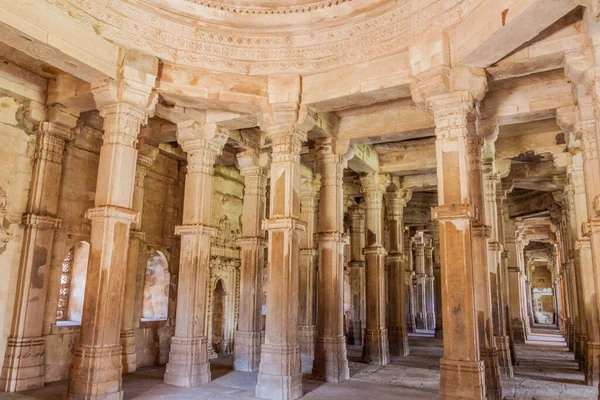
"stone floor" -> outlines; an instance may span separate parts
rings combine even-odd
[[[328,384],[309,379],[310,368],[304,368],[306,373],[304,379],[305,399],[342,399],[346,400],[371,398],[379,400],[398,399],[438,399],[439,360],[442,355],[441,340],[434,339],[431,332],[421,331],[410,336],[411,355],[403,358],[393,357],[391,365],[380,367],[360,363],[360,347],[350,345],[349,350],[351,380],[339,384]],[[583,376],[578,370],[572,354],[568,352],[564,341],[556,329],[549,327],[537,327],[527,344],[517,346],[518,364],[515,370],[515,378],[502,380],[505,399],[519,399],[552,400],[557,399],[584,400],[597,399],[597,388],[583,385]],[[232,357],[223,357],[212,362],[211,367],[213,381],[201,387],[191,388],[178,388],[162,384],[163,367],[146,368],[124,378],[124,399],[188,400],[195,399],[252,399],[258,374],[237,372],[231,369]],[[19,393],[0,394],[0,400],[17,399],[33,399],[56,400],[65,398],[66,382],[50,383],[42,389]]]

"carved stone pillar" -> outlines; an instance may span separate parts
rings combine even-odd
[[[132,373],[136,371],[135,327],[140,323],[134,319],[136,315],[135,310],[136,298],[143,297],[143,292],[137,292],[135,288],[142,285],[136,285],[136,279],[141,268],[145,270],[145,265],[139,265],[139,255],[142,247],[145,242],[145,235],[141,228],[141,222],[144,199],[144,180],[158,153],[158,148],[147,145],[139,146],[138,153],[132,207],[134,211],[138,212],[138,221],[132,223],[130,229],[126,276],[125,281],[125,289],[123,301],[123,309],[120,338],[121,345],[123,349],[122,357],[123,371],[124,374]]]
[[[249,150],[237,155],[238,164],[241,174],[244,178],[244,193],[242,215],[242,235],[236,242],[241,247],[240,285],[240,295],[239,314],[237,328],[234,334],[234,370],[243,371],[249,372],[258,370],[260,361],[262,322],[262,290],[264,259],[264,252],[266,244],[265,232],[261,229],[265,211],[266,195],[268,155]]]
[[[415,314],[416,329],[427,329],[427,322],[426,318],[427,314],[426,308],[425,287],[426,283],[425,264],[425,242],[421,231],[413,240],[413,248],[415,256],[415,266],[416,286],[414,294]]]
[[[405,274],[405,278],[407,290],[407,330],[412,333],[416,332],[417,327],[416,322],[416,308],[415,304],[416,296],[416,289],[414,284],[415,276],[415,258],[412,244],[411,231],[409,230],[408,234],[404,235],[404,247],[406,255]]]
[[[349,208],[350,224],[350,258],[349,267],[351,292],[352,314],[350,325],[349,343],[356,345],[363,345],[363,331],[365,326],[366,310],[366,305],[365,264],[363,250],[365,243],[365,209],[357,205]]]
[[[87,216],[91,221],[91,233],[90,254],[86,281],[80,341],[75,351],[71,367],[68,394],[69,399],[114,399],[122,397],[122,350],[120,339],[127,261],[130,225],[138,220],[138,211],[132,210],[137,156],[136,142],[140,127],[147,119],[146,111],[157,70],[157,60],[153,58],[144,59],[143,55],[137,55],[132,60],[126,57],[126,61],[140,63],[143,68],[152,67],[150,71],[140,70],[129,71],[129,67],[123,65],[123,75],[128,76],[135,75],[139,81],[122,80],[118,81],[108,80],[92,85],[92,92],[101,115],[104,119],[103,143],[100,154],[98,175],[95,197],[95,208],[88,210]]]
[[[522,288],[520,280],[521,268],[518,255],[518,245],[516,241],[516,228],[513,220],[509,219],[507,215],[505,227],[505,241],[507,256],[508,281],[510,296],[509,300],[511,320],[511,330],[514,343],[522,344],[525,343],[525,321],[521,306],[521,299],[523,295]]]
[[[442,301],[441,291],[442,293],[441,281],[440,248],[439,229],[438,224],[433,220],[430,229],[432,233],[433,259],[434,290],[435,310],[435,338],[443,339],[443,324]]]
[[[590,232],[589,237],[584,237],[581,229],[575,229],[574,233],[575,267],[579,269],[580,282],[579,291],[582,304],[581,311],[585,320],[585,332],[579,333],[584,351],[582,368],[585,374],[587,384],[597,386],[600,375],[600,326],[596,301],[597,292],[594,275],[599,273],[595,267],[590,239],[594,238]],[[569,183],[572,190],[567,193],[573,203],[573,210],[574,228],[584,227],[589,218],[588,205],[586,197],[586,190],[594,190],[587,187],[584,177],[583,166],[585,162],[590,162],[577,153],[572,159],[572,163],[567,168]],[[589,134],[582,132],[582,145],[585,150],[590,144],[586,138]],[[590,155],[583,152],[585,158]],[[595,131],[590,134],[595,136]],[[600,165],[593,166],[600,167]]]
[[[175,233],[181,236],[180,263],[179,269],[175,334],[171,339],[171,347],[164,377],[165,383],[176,386],[189,387],[206,383],[211,380],[207,341],[205,326],[207,313],[206,290],[210,281],[210,239],[216,235],[216,228],[211,226],[212,216],[213,176],[216,157],[220,154],[228,136],[227,132],[217,124],[203,124],[193,121],[177,123],[177,138],[183,149],[187,154],[187,171],[185,186],[182,225],[176,227]]]
[[[410,199],[412,195],[412,190],[394,187],[394,190],[388,191],[385,196],[386,197],[387,217],[389,229],[389,247],[387,260],[388,266],[389,316],[389,350],[391,355],[398,356],[405,356],[409,355],[410,351],[408,339],[408,332],[405,319],[406,311],[405,274],[404,267],[404,263],[406,256],[404,253],[404,228],[403,215],[406,204]]]
[[[270,126],[267,130],[267,135],[271,139],[273,148],[271,169],[270,218],[265,221],[265,227],[269,232],[269,276],[267,284],[267,316],[265,332],[265,342],[262,346],[261,361],[256,389],[256,397],[272,399],[295,399],[302,396],[302,380],[299,348],[298,343],[298,302],[299,280],[298,256],[299,250],[299,232],[305,230],[305,224],[300,218],[300,152],[302,144],[306,139],[306,132],[293,124]]]
[[[59,105],[54,105],[48,109],[45,122],[35,121],[38,125],[35,130],[38,135],[34,159],[34,166],[26,214],[23,215],[24,234],[17,286],[14,313],[0,380],[0,390],[10,392],[42,387],[44,383],[44,340],[42,336],[43,321],[53,240],[55,231],[59,222],[57,214],[62,168],[62,159],[65,140],[71,139],[71,131],[76,125],[80,113]],[[42,120],[45,108],[37,103],[35,111],[30,103],[25,109],[25,113],[30,116],[36,112]]]
[[[380,175],[376,173],[370,173],[360,178],[364,194],[366,214],[366,239],[364,251],[366,262],[366,323],[363,341],[363,361],[378,365],[385,365],[389,363],[389,349],[388,334],[386,326],[386,309],[385,258],[387,254],[383,245],[383,233],[382,218],[383,194],[389,182],[389,178],[385,175]]]
[[[310,364],[314,357],[316,330],[317,258],[317,252],[314,238],[316,229],[320,182],[319,175],[308,178],[303,178],[301,184],[300,200],[301,212],[301,219],[306,222],[306,230],[300,233],[300,256],[299,261],[300,269],[299,318],[299,342],[301,354],[304,358],[303,362]]]
[[[429,97],[426,102],[427,106],[432,112],[436,128],[437,173],[438,185],[438,207],[432,210],[432,218],[439,220],[442,293],[442,301],[444,317],[444,357],[440,363],[440,399],[462,398],[467,399],[486,399],[486,386],[483,361],[480,360],[475,298],[475,282],[472,255],[472,235],[471,222],[475,215],[470,200],[470,188],[467,149],[467,114],[472,108],[472,98],[469,92],[453,92]]]
[[[488,400],[494,400],[502,399],[502,391],[498,363],[498,356],[492,326],[492,307],[490,277],[490,272],[488,262],[488,240],[491,236],[491,227],[486,224],[486,213],[484,192],[482,154],[483,140],[477,136],[468,138],[468,145],[470,172],[470,183],[471,203],[478,211],[477,216],[473,219],[472,232],[472,253],[475,287],[475,302],[477,315],[480,355],[485,367],[486,388]]]
[[[426,321],[427,329],[434,331],[435,327],[434,282],[434,276],[433,251],[433,247],[431,243],[427,243],[425,247],[425,287]]]
[[[315,356],[312,373],[318,379],[330,382],[341,382],[349,379],[349,374],[344,326],[344,249],[348,239],[344,232],[344,211],[343,176],[348,160],[353,154],[352,150],[330,138],[318,140],[316,145],[317,161],[321,174],[320,199],[318,233],[318,247],[319,261],[318,276],[317,333],[315,345]]]

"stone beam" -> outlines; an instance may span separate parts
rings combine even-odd
[[[96,109],[96,105],[94,101],[91,89],[91,84],[69,74],[62,74],[48,81],[48,103],[53,104],[58,103],[79,111],[80,113]]]
[[[108,77],[116,78],[120,47],[98,36],[91,26],[87,26],[61,12],[59,8],[45,1],[2,1],[0,5],[0,37],[3,42],[49,64],[88,82],[101,80]]]
[[[431,139],[422,139],[403,142],[379,145],[375,148],[382,153],[379,158],[380,162],[380,172],[395,175],[410,175],[420,173],[431,173],[436,171],[436,158],[435,141]]]
[[[449,39],[452,65],[460,64],[486,68],[493,64],[538,35],[542,31],[575,8],[576,4],[570,0],[487,0],[473,12],[467,16],[449,32]]]
[[[410,71],[408,52],[399,54],[326,72],[303,76],[302,99],[304,105],[309,105],[319,112],[340,110],[351,107],[358,107],[400,98],[410,97],[411,69]]]
[[[581,12],[573,12],[543,32],[543,39],[535,40],[486,69],[492,80],[498,80],[522,76],[533,73],[548,71],[564,67],[564,55],[571,51],[582,49],[585,44],[585,36],[582,31]]]
[[[537,127],[530,127],[533,129],[528,130],[518,125],[501,127],[499,136],[495,144],[497,160],[509,159],[528,152],[532,152],[537,155],[547,153],[555,154],[563,152],[566,148],[566,144],[562,132],[556,125],[554,120],[549,120],[549,123],[542,123]],[[510,134],[516,130],[520,130],[526,134]]]
[[[339,120],[339,131],[338,138],[342,139],[351,140],[353,144],[361,144],[378,143],[419,138],[433,135],[434,124],[430,114],[418,108],[410,99],[407,99],[338,112]]]
[[[364,173],[375,172],[379,170],[380,164],[379,155],[373,147],[369,145],[355,145],[354,148],[354,157],[348,161],[348,168],[358,173]]]
[[[47,80],[40,76],[22,68],[11,62],[0,59],[0,91],[4,92],[20,100],[30,100],[42,104],[46,104]]]
[[[186,67],[165,63],[162,68],[162,73],[157,82],[157,91],[169,102],[184,107],[206,109],[218,109],[243,114],[256,114],[267,102],[268,97],[267,90],[267,81],[264,77],[246,76],[235,74],[224,73]]]
[[[504,125],[550,118],[554,118],[557,108],[573,105],[572,86],[568,79],[564,76],[564,71],[560,69],[543,73],[534,74],[526,77],[508,79],[490,83],[490,91],[482,102],[481,109],[481,118],[485,120],[496,120],[500,125]]]

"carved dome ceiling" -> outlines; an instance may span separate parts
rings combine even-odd
[[[413,42],[456,23],[480,4],[482,0],[236,0],[44,0],[56,5],[64,12],[90,26],[101,36],[111,41],[155,55],[165,62],[185,66],[243,74],[262,75],[278,73],[309,73],[328,70],[401,53]],[[407,63],[406,56],[397,62]]]

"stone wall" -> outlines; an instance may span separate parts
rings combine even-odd
[[[23,228],[21,224],[22,215],[26,210],[33,165],[35,137],[27,132],[19,121],[19,116],[22,103],[16,99],[0,95],[0,150],[0,272],[3,278],[0,282],[0,344],[0,360],[4,359],[5,350],[11,324],[23,237]]]

